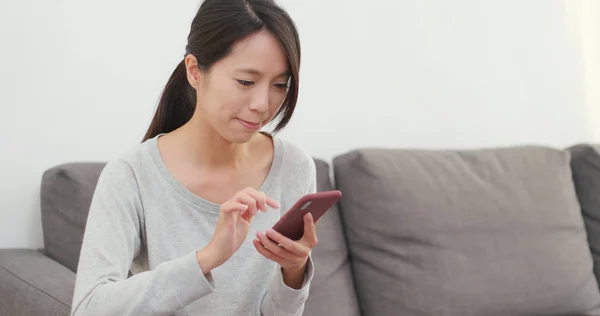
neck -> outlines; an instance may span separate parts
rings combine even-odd
[[[193,118],[180,128],[172,132],[172,140],[178,147],[182,149],[182,158],[196,165],[212,168],[236,168],[241,165],[248,159],[249,155],[247,143],[233,143],[225,139],[201,119]]]

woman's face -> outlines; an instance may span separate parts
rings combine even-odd
[[[186,60],[186,65],[188,72],[188,79],[197,91],[196,118],[207,123],[219,134],[224,138],[235,143],[242,143],[247,141],[272,119],[282,104],[287,94],[290,75],[288,65],[288,59],[282,46],[269,31],[260,31],[238,42],[233,46],[230,54],[213,65],[208,72],[199,71],[195,62],[195,58],[189,54]]]

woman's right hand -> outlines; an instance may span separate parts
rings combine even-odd
[[[239,248],[246,238],[253,218],[260,211],[267,212],[267,205],[277,209],[280,205],[274,200],[263,193],[249,187],[237,192],[231,199],[221,204],[220,213],[216,225],[215,231],[211,240],[205,248],[197,252],[197,259],[204,273],[205,274],[227,261]]]

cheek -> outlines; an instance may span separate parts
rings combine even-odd
[[[234,85],[228,82],[224,82],[220,84],[218,88],[213,90],[212,97],[213,95],[212,102],[215,106],[218,116],[224,120],[229,120],[232,116],[236,116],[243,108],[248,101],[248,93],[246,93]]]
[[[274,116],[277,111],[281,106],[285,99],[287,95],[287,92],[276,92],[271,95],[269,105],[269,112],[271,117]]]

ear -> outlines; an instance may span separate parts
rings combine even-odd
[[[185,65],[187,77],[188,81],[192,87],[197,90],[200,84],[203,79],[203,72],[199,69],[198,64],[196,57],[191,54],[187,54],[185,58]]]

